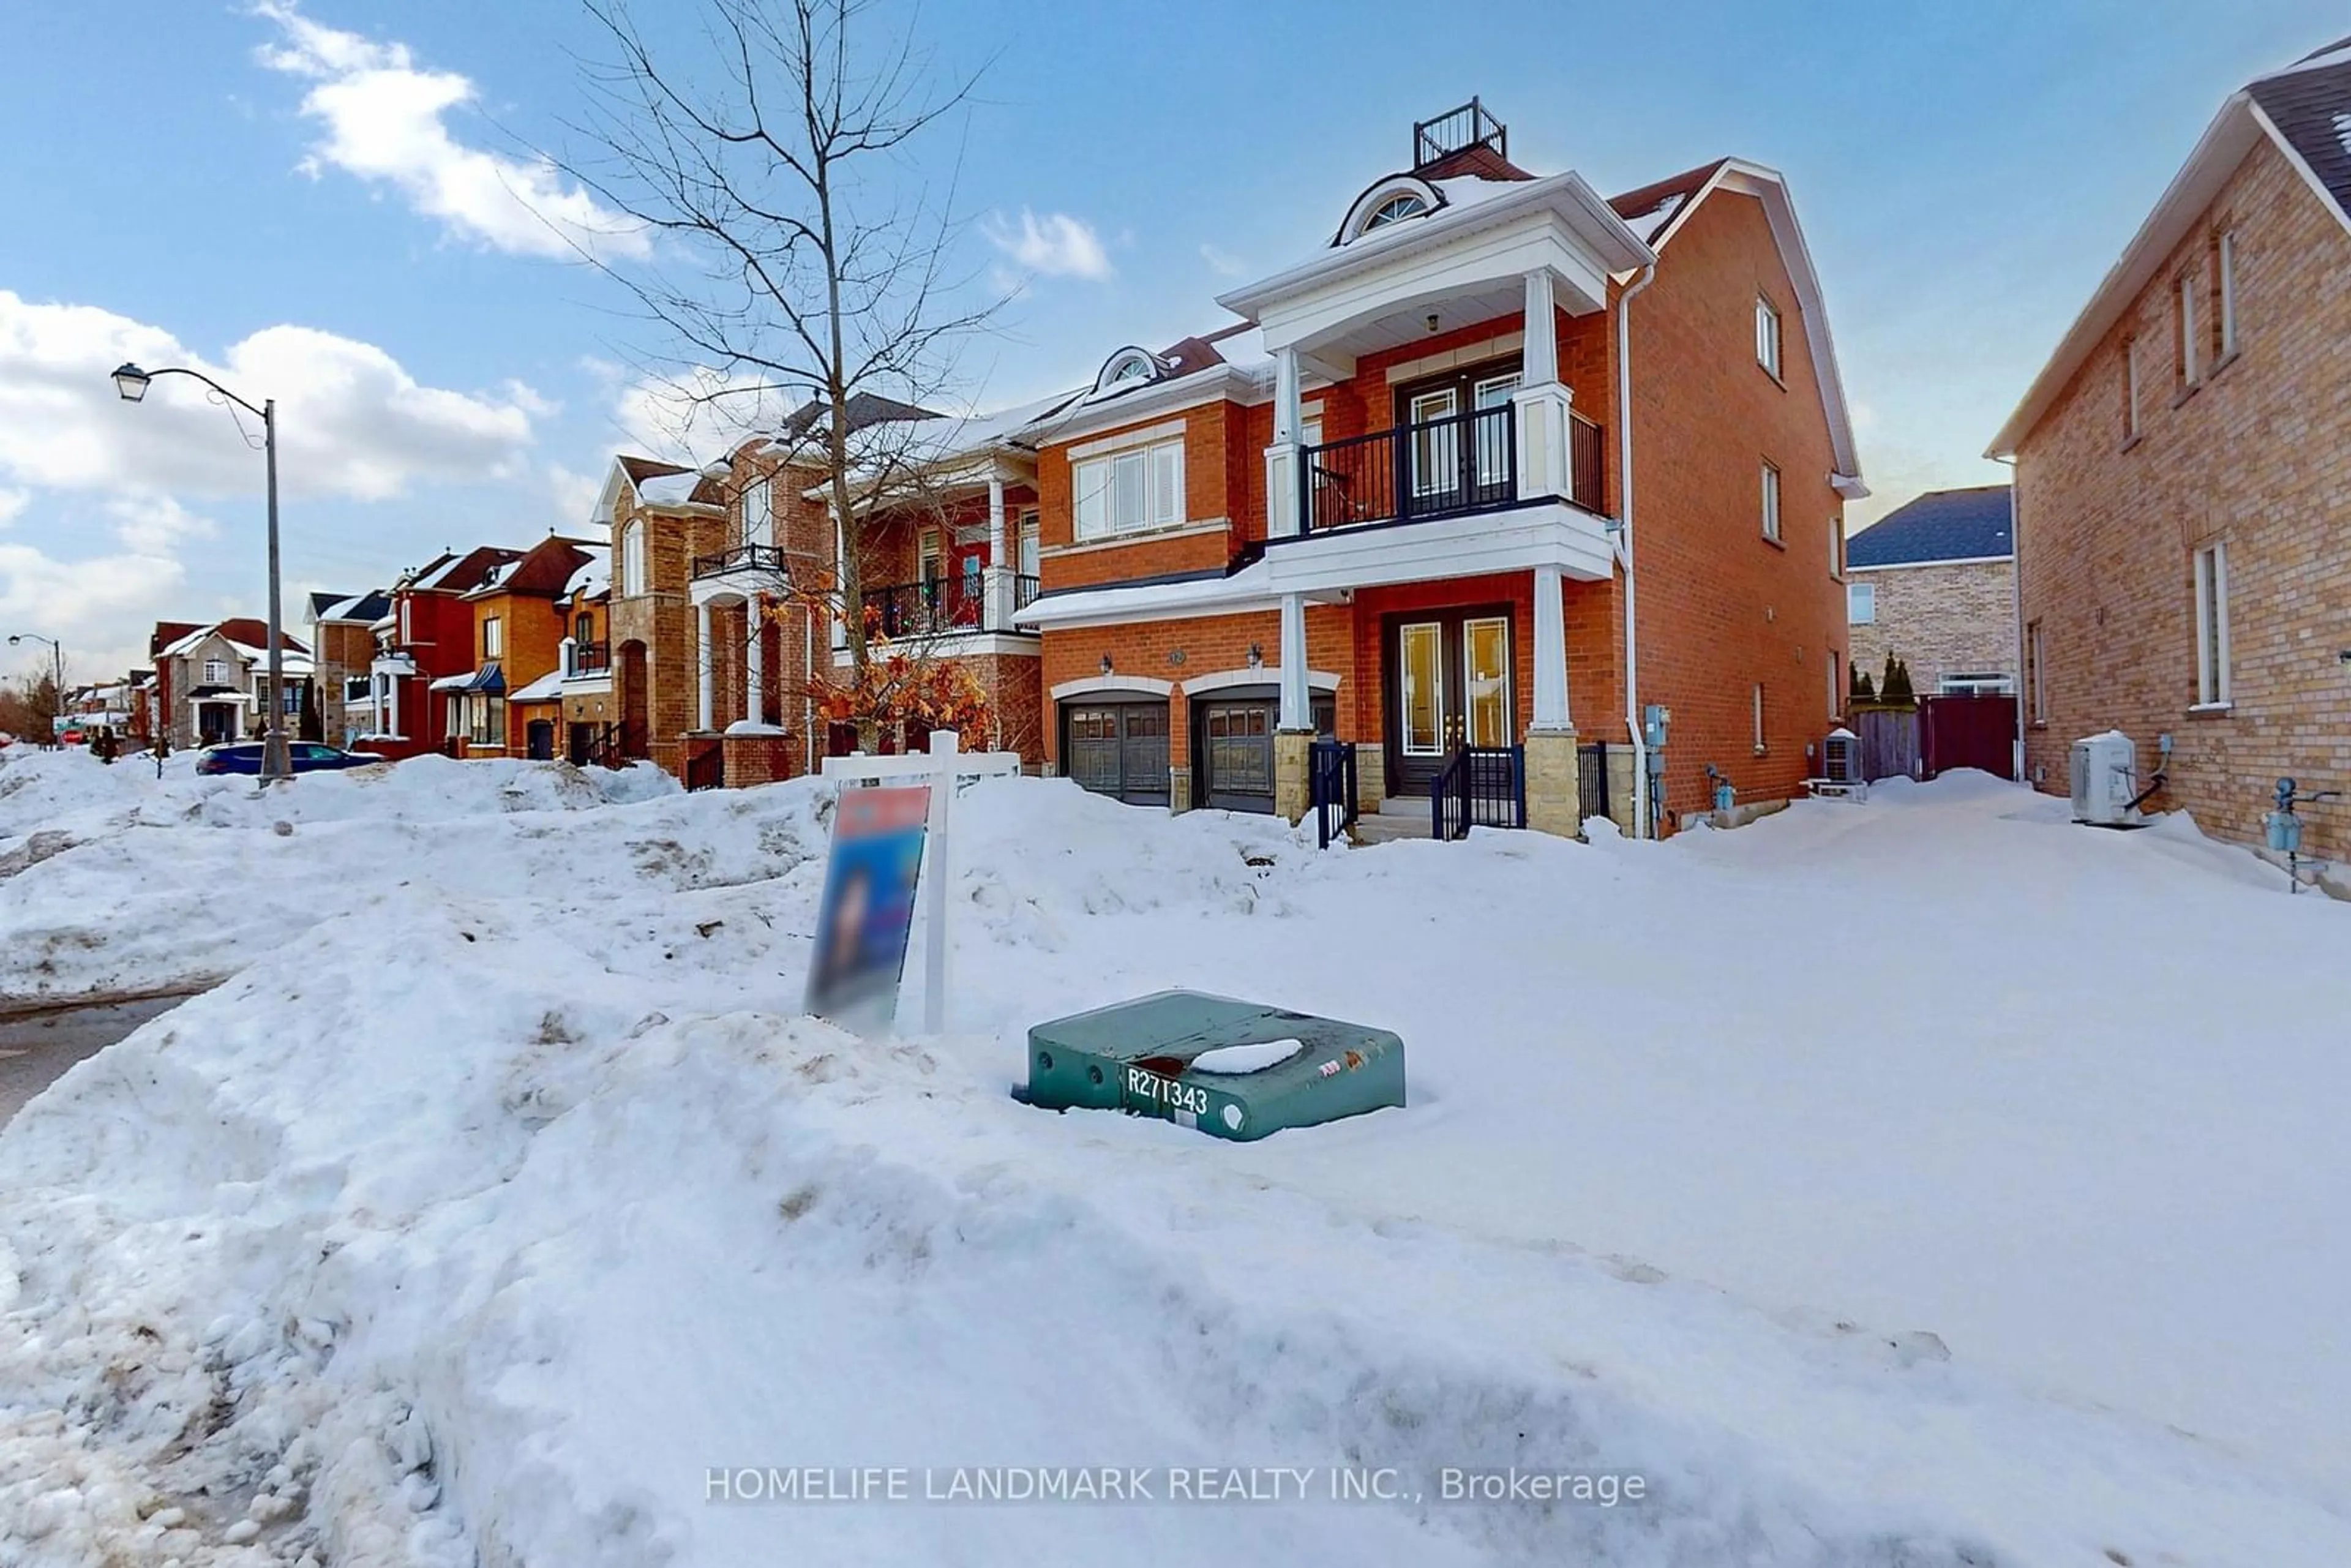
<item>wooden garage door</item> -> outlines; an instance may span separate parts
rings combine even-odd
[[[1084,789],[1133,803],[1165,805],[1168,800],[1168,709],[1165,697],[1144,699],[1071,701],[1063,704],[1063,757],[1066,774]]]

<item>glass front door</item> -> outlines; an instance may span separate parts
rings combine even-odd
[[[1517,740],[1512,617],[1506,607],[1426,612],[1391,618],[1384,645],[1383,675],[1387,718],[1386,763],[1391,794],[1423,795],[1458,746],[1506,747]]]

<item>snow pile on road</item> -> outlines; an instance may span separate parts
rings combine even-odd
[[[899,1562],[2312,1564],[2351,1562],[2340,1409],[2351,1364],[2325,1309],[2351,1281],[2351,1245],[2327,1218],[2346,1185],[2339,953],[2351,910],[2284,895],[2243,857],[2188,834],[2091,835],[2022,793],[1960,781],[1656,846],[1499,835],[1324,854],[1280,825],[1206,812],[1168,820],[1036,780],[976,785],[961,803],[952,1033],[870,1043],[798,1016],[831,802],[813,786],[509,811],[453,773],[444,812],[298,826],[327,873],[314,879],[275,833],[156,826],[53,855],[5,884],[42,922],[175,856],[208,856],[247,902],[308,913],[246,949],[234,977],[73,1071],[0,1138],[0,1564],[729,1564],[774,1559]],[[1010,1102],[1027,1023],[1169,984],[1227,991],[1398,1028],[1411,1053],[1414,1107],[1241,1146],[1105,1114],[1046,1115]],[[918,1500],[957,1466],[1143,1467],[1263,1467],[1388,1475],[1390,1500],[962,1506]],[[1642,1483],[1637,1501],[1447,1500],[1444,1470],[1510,1469]],[[908,1469],[914,1500],[776,1504],[773,1473]],[[127,915],[60,959],[78,984],[169,945]],[[2219,988],[2206,966],[2256,965],[2294,983]]]
[[[103,765],[82,751],[27,753],[0,757],[0,1009],[165,992],[210,985],[331,913],[350,914],[413,875],[433,876],[445,891],[515,892],[502,879],[560,873],[574,848],[557,841],[559,815],[623,803],[683,800],[674,779],[648,764],[614,771],[501,758],[462,762],[434,757],[337,773],[308,774],[265,793],[249,776],[195,777],[191,758],[168,758],[163,779],[144,761]],[[496,819],[525,817],[519,832]]]

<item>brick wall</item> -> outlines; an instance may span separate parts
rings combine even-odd
[[[1933,695],[1945,674],[1991,673],[2015,676],[2018,653],[2014,566],[2012,560],[1849,570],[1849,582],[1873,585],[1875,620],[1848,627],[1852,664],[1879,681],[1889,652],[1901,656],[1908,664],[1915,690],[1921,695]]]
[[[2153,805],[2190,809],[2205,831],[2244,841],[2257,837],[2275,778],[2293,775],[2310,788],[2351,788],[2351,555],[2343,549],[2351,467],[2351,236],[2264,139],[2022,443],[2018,455],[2020,559],[2026,624],[2040,623],[2046,707],[2028,727],[2027,769],[2054,793],[2067,789],[2069,742],[2116,727],[2135,737],[2147,769],[2159,733],[2177,737],[2168,789]],[[2217,329],[2214,244],[2222,231],[2234,233],[2239,353],[2187,390],[2177,387],[2174,302],[2180,276],[2196,277],[2207,330]],[[2193,552],[2216,541],[2227,547],[2232,706],[2198,713]],[[2330,858],[2351,857],[2351,811],[2322,805],[2306,813],[2305,847]],[[2140,357],[2139,435],[2125,435],[2122,353],[2132,340]]]
[[[1844,504],[1828,481],[1835,463],[1802,314],[1760,199],[1719,190],[1692,213],[1663,253],[1654,283],[1631,304],[1641,699],[1671,707],[1666,803],[1677,813],[1707,808],[1706,763],[1720,765],[1745,800],[1789,797],[1809,773],[1805,747],[1826,733],[1830,716],[1828,654],[1846,648],[1844,586],[1832,574],[1832,540]],[[1753,349],[1758,293],[1778,308],[1782,328],[1782,374],[1777,380],[1757,363]],[[1761,529],[1761,465],[1768,459],[1781,470],[1782,542],[1767,541]],[[1753,686],[1764,686],[1764,754],[1753,745]],[[1614,723],[1593,737],[1624,741],[1621,690]]]

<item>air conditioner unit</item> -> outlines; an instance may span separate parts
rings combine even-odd
[[[2071,749],[2071,794],[2074,822],[2115,828],[2135,828],[2146,825],[2146,820],[2132,803],[2140,792],[2137,776],[2135,742],[2117,730],[2076,740]]]

